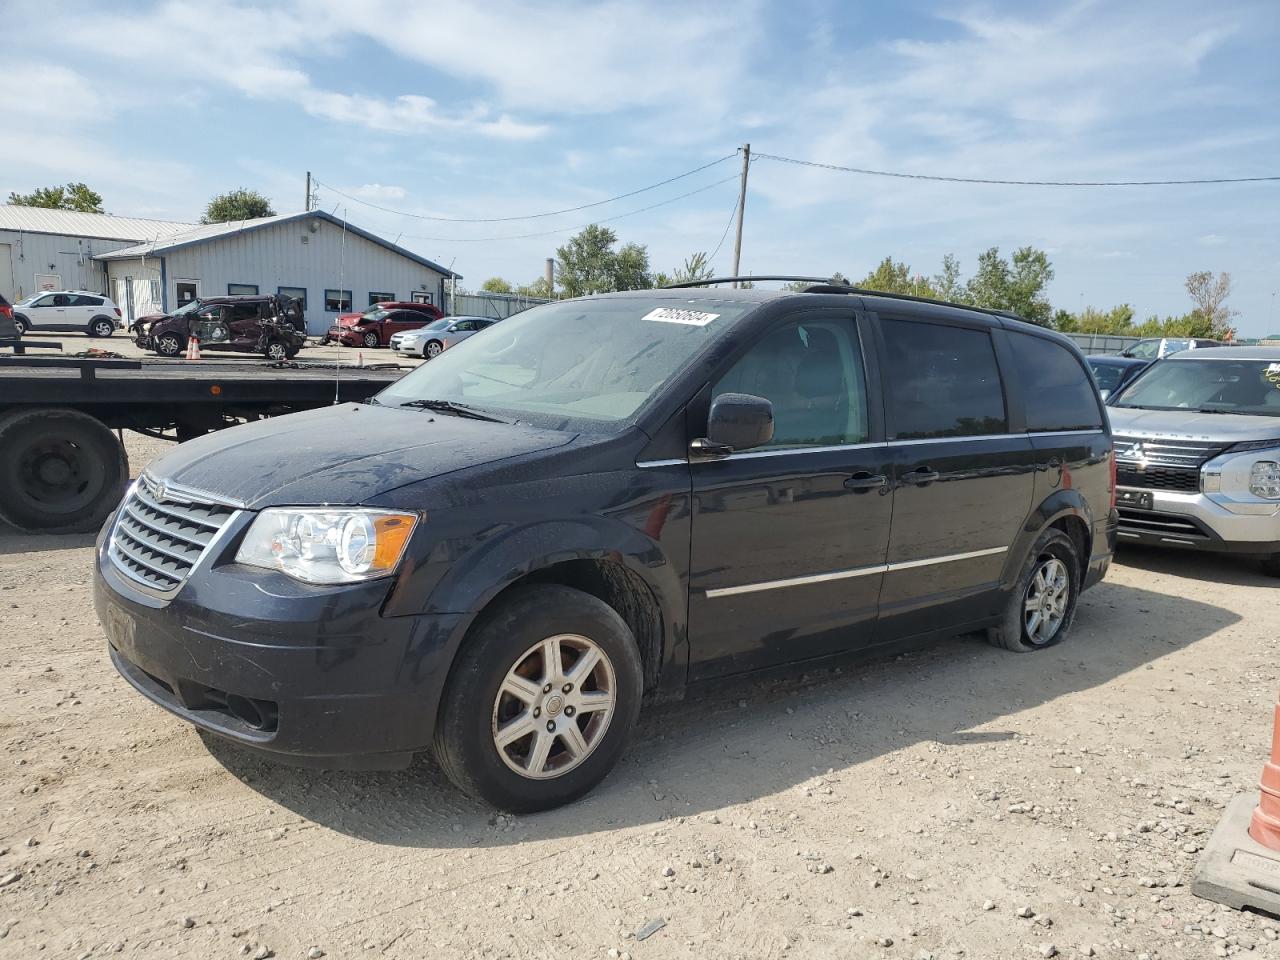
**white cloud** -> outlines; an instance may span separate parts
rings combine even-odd
[[[59,37],[65,44],[126,63],[131,76],[151,86],[159,77],[170,85],[178,73],[189,83],[222,85],[254,99],[291,103],[313,116],[388,133],[428,133],[441,131],[506,140],[527,140],[542,136],[548,129],[545,124],[525,122],[481,104],[445,110],[434,99],[420,92],[384,97],[338,91],[316,85],[299,61],[337,51],[351,35],[314,3],[299,2],[289,6],[257,9],[232,3],[171,0],[155,9],[127,15],[110,6],[74,18]],[[174,37],[200,36],[201,50],[198,56],[174,55]],[[397,28],[387,23],[389,33],[394,36]]]
[[[371,183],[343,191],[366,200],[377,201],[402,200],[406,197],[408,192],[404,187]]]

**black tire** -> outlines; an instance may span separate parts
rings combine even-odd
[[[1081,564],[1077,549],[1072,539],[1060,529],[1050,527],[1039,536],[1029,553],[1011,592],[1000,625],[988,630],[988,639],[993,645],[1017,652],[1026,652],[1048,648],[1061,642],[1066,638],[1073,622],[1082,582]],[[1031,612],[1027,607],[1037,589],[1032,585],[1041,570],[1052,569],[1055,562],[1061,565],[1067,579],[1061,621],[1050,636],[1034,636],[1027,630]]]
[[[291,353],[289,347],[284,341],[278,340],[274,340],[269,342],[263,352],[264,356],[268,359],[276,362],[291,358],[298,351],[294,350]]]
[[[116,327],[114,322],[110,318],[103,316],[92,318],[88,328],[88,336],[96,338],[109,338],[114,334]]]
[[[170,358],[180,357],[185,347],[183,341],[176,333],[166,332],[152,338],[153,349],[158,355]]]
[[[423,359],[431,359],[439,355],[443,350],[443,342],[433,339],[423,346]]]
[[[1280,578],[1280,553],[1262,560],[1261,567],[1263,573],[1269,576]]]
[[[60,408],[37,408],[8,414],[0,419],[0,503],[0,518],[27,533],[76,533],[96,531],[119,502],[129,479],[127,454],[113,433],[96,419],[78,411]]]
[[[547,584],[517,588],[483,613],[470,633],[451,670],[441,703],[433,740],[436,759],[452,782],[463,792],[505,810],[522,814],[564,805],[586,794],[606,777],[623,752],[639,712],[642,690],[642,668],[636,641],[627,625],[611,607],[593,596],[571,588]],[[518,773],[505,762],[493,737],[500,687],[530,649],[545,638],[574,634],[592,642],[608,660],[614,684],[613,713],[583,759],[560,774],[538,780]],[[570,712],[548,707],[545,715],[564,723]],[[582,724],[589,715],[584,711],[570,722]],[[562,752],[567,749],[558,736],[554,742]]]
[[[15,314],[13,319],[19,337],[25,336],[30,329],[30,324],[28,319],[24,316],[20,314]]]
[[[370,331],[363,335],[363,345],[370,348],[377,348],[379,345],[379,338],[376,332]]]

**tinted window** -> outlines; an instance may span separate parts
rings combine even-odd
[[[1015,332],[1009,334],[1022,378],[1027,427],[1028,431],[1054,431],[1101,428],[1102,420],[1095,389],[1075,355],[1062,345],[1049,340]]]
[[[920,439],[1007,433],[1008,427],[1002,386],[989,332],[928,323],[888,320],[881,322],[887,349],[886,393],[893,439]]]
[[[70,297],[70,305],[79,306],[100,306],[104,302],[101,298],[85,295],[75,295]]]
[[[232,319],[238,321],[258,318],[259,314],[259,303],[255,302],[248,303],[237,303],[232,306]]]
[[[867,411],[862,359],[853,320],[817,319],[791,323],[766,335],[722,377],[713,390],[713,397],[725,393],[744,393],[769,399],[774,406],[775,432],[769,447],[801,447],[858,443],[867,440]]]
[[[1114,392],[1122,381],[1125,368],[1117,365],[1096,363],[1091,363],[1090,365],[1100,390],[1104,390]]]
[[[53,297],[53,306],[64,307],[70,305],[71,297],[63,294],[58,294]]]

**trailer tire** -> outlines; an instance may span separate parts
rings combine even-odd
[[[96,531],[122,498],[129,477],[128,458],[123,446],[106,426],[91,416],[70,408],[36,408],[0,415],[0,448],[5,454],[0,460],[0,519],[27,533],[80,533]]]

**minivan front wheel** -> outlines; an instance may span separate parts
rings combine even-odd
[[[988,630],[988,638],[994,645],[1018,652],[1024,652],[1047,648],[1065,639],[1072,623],[1081,586],[1079,557],[1073,540],[1058,528],[1050,528],[1040,535],[1029,554],[1009,599],[1000,625]]]
[[[455,662],[442,701],[435,734],[435,755],[443,770],[461,790],[507,811],[530,812],[556,807],[581,797],[603,780],[621,756],[639,712],[643,673],[635,640],[625,622],[606,603],[584,592],[557,585],[545,584],[516,588],[482,616]]]

